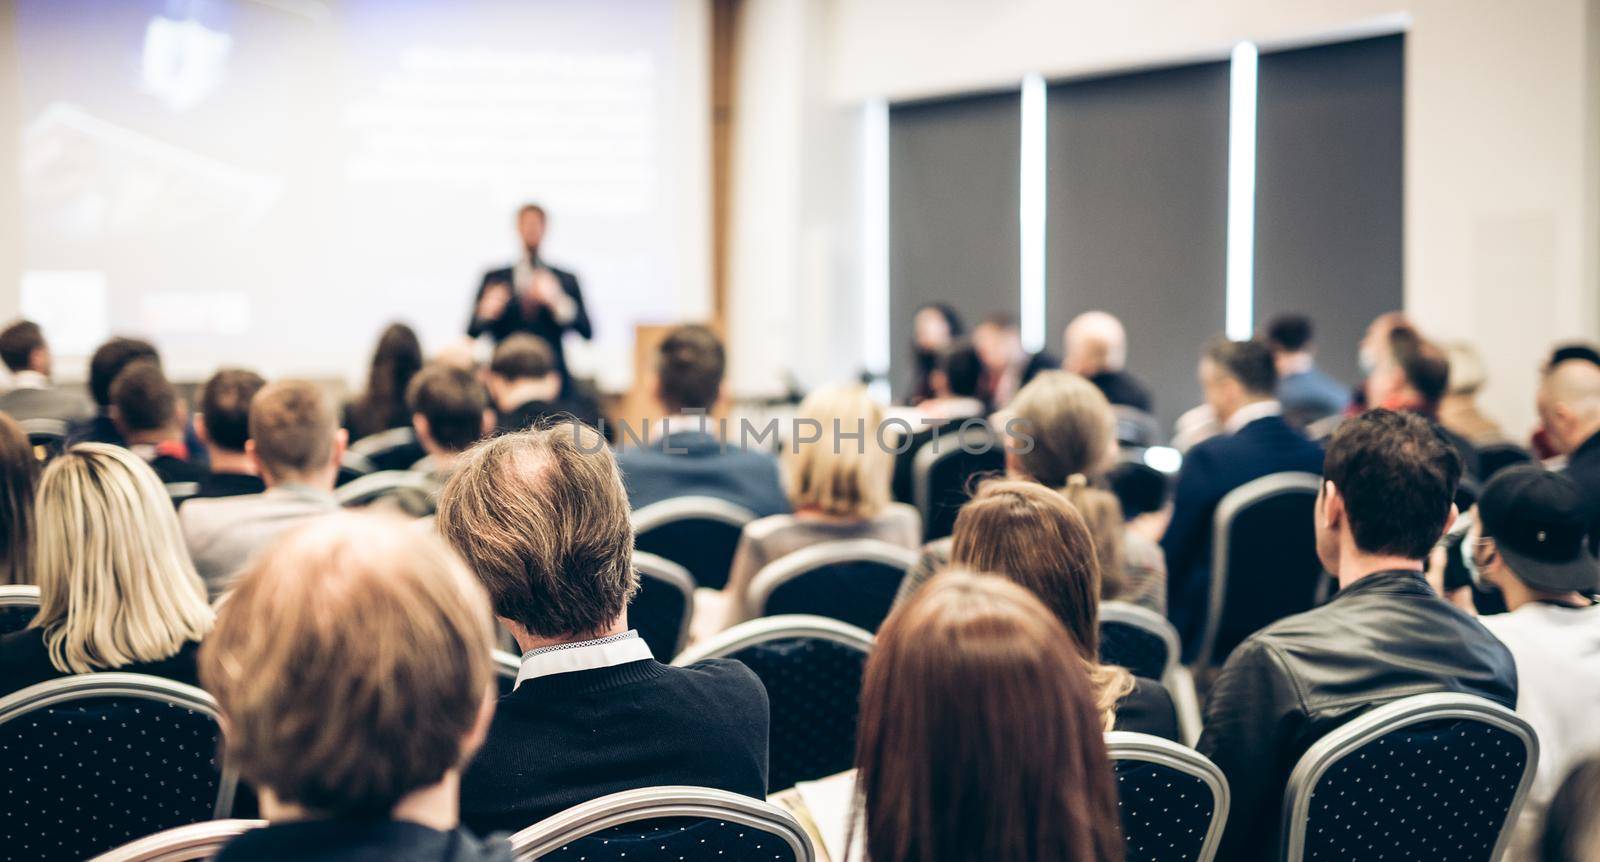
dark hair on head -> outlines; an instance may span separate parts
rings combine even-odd
[[[0,413],[0,586],[29,583],[33,580],[32,555],[35,492],[40,474],[40,466],[27,435],[16,421],[4,413]]]
[[[964,334],[964,325],[961,317],[952,305],[942,302],[930,302],[918,306],[913,314],[913,318],[925,311],[931,310],[937,312],[945,321],[952,339],[958,338]]]
[[[488,367],[489,372],[508,381],[543,378],[556,371],[554,352],[547,341],[541,338],[527,333],[515,333],[503,340],[495,349]]]
[[[1416,560],[1425,559],[1445,528],[1462,472],[1462,461],[1455,449],[1427,419],[1417,414],[1374,409],[1344,421],[1330,440],[1324,461],[1324,478],[1335,486],[1344,501],[1344,506],[1357,547],[1365,553],[1391,555]]]
[[[944,375],[951,395],[961,397],[975,397],[978,391],[983,369],[981,359],[969,339],[964,339],[954,342],[940,357],[940,369]]]
[[[1567,775],[1546,809],[1543,829],[1534,858],[1542,862],[1591,862],[1600,857],[1600,821],[1595,815],[1600,809],[1600,756],[1581,763]]]
[[[349,409],[349,431],[352,438],[358,439],[393,428],[410,426],[410,417],[405,401],[406,387],[424,362],[421,346],[415,331],[405,324],[395,323],[388,326],[381,335],[371,361],[366,389],[362,395]]]
[[[0,359],[10,371],[19,372],[28,369],[33,353],[46,345],[40,326],[32,321],[18,320],[0,331]]]
[[[1600,366],[1600,350],[1590,344],[1578,342],[1561,345],[1554,349],[1547,363],[1547,367],[1552,368],[1568,360],[1581,360],[1595,365]]]
[[[984,317],[980,325],[988,326],[1008,330],[1016,330],[1019,324],[1016,316],[1008,312],[992,312]]]
[[[212,445],[228,451],[242,452],[249,437],[249,414],[251,401],[256,393],[265,385],[265,380],[256,372],[244,369],[219,369],[204,385],[200,393],[199,406],[207,437]]]
[[[1286,352],[1299,352],[1308,348],[1314,338],[1314,329],[1311,319],[1303,314],[1290,313],[1277,315],[1269,321],[1265,329],[1265,340],[1273,349]]]
[[[488,395],[483,386],[472,374],[458,367],[435,363],[425,367],[412,378],[407,390],[407,404],[412,414],[421,414],[427,421],[429,434],[437,444],[451,451],[463,451],[482,438],[484,413],[489,407]]]
[[[676,328],[663,341],[658,350],[656,367],[658,375],[660,397],[670,409],[709,409],[717,400],[725,372],[726,362],[724,347],[719,337],[706,326],[691,324]]]
[[[111,402],[110,390],[113,380],[129,363],[140,360],[149,360],[159,364],[160,358],[156,348],[149,342],[141,339],[115,337],[101,345],[91,356],[89,375],[89,387],[93,398],[100,407],[107,407]]]
[[[131,431],[150,431],[164,429],[173,424],[176,418],[178,397],[176,389],[166,377],[157,363],[145,359],[128,364],[116,377],[111,386],[111,404],[116,409],[119,424]]]
[[[1435,408],[1447,392],[1450,378],[1450,368],[1448,356],[1441,348],[1423,338],[1417,330],[1408,326],[1398,326],[1391,332],[1389,342],[1391,353],[1411,387],[1416,390],[1430,409]]]
[[[1269,396],[1275,392],[1277,384],[1277,369],[1271,350],[1259,340],[1233,341],[1219,335],[1208,342],[1203,355],[1220,370],[1237,381],[1251,394]]]

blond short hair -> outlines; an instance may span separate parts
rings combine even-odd
[[[298,380],[284,380],[267,384],[257,392],[251,402],[248,422],[250,439],[254,441],[256,455],[274,479],[313,473],[329,464],[339,423],[332,402],[324,392],[312,382]]]
[[[346,512],[319,519],[281,539],[254,560],[220,610],[216,630],[201,649],[200,674],[205,688],[214,695],[226,720],[225,756],[244,778],[272,791],[277,798],[326,816],[382,816],[409,793],[436,783],[471,756],[464,746],[491,691],[493,631],[486,595],[445,543],[393,516]]]
[[[204,585],[191,563],[171,501],[154,471],[141,459],[121,447],[86,442],[69,449],[49,464],[40,479],[36,509],[34,564],[41,595],[40,609],[30,626],[42,630],[52,666],[66,674],[104,671],[171,658],[187,643],[200,641],[212,627],[213,617]]]
[[[884,418],[883,408],[860,386],[829,386],[815,391],[800,404],[797,423],[812,420],[820,425],[820,439],[814,442],[798,440],[784,454],[784,469],[790,500],[795,510],[812,509],[837,517],[871,519],[888,506],[894,459],[890,451],[880,444],[877,434]]]

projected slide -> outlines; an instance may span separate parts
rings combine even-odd
[[[412,323],[432,348],[460,336],[480,272],[509,262],[518,251],[511,223],[518,204],[538,200],[552,215],[545,258],[580,275],[595,319],[597,342],[574,362],[612,387],[627,382],[634,323],[673,321],[697,310],[683,307],[685,255],[703,246],[705,228],[684,207],[702,117],[685,110],[683,88],[700,64],[676,39],[691,4],[651,0],[488,2],[484,0],[22,0],[17,11],[22,87],[23,311],[47,325],[63,354],[82,354],[112,331],[156,338],[181,373],[202,374],[221,361],[256,365],[275,373],[348,373],[360,367],[379,328],[393,319]]]

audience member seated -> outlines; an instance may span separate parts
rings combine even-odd
[[[1147,733],[1179,741],[1176,710],[1170,695],[1158,681],[1132,677],[1124,668],[1100,664],[1098,619],[1101,588],[1101,573],[1089,528],[1077,510],[1060,493],[1032,482],[1017,480],[997,480],[984,483],[959,513],[955,526],[952,560],[954,568],[1000,575],[1032,591],[1060,619],[1088,672],[1105,729]]]
[[[147,464],[123,448],[100,444],[82,444],[69,449],[46,466],[38,488],[32,567],[41,595],[40,609],[28,628],[0,637],[0,696],[60,676],[101,671],[121,671],[161,676],[192,685],[197,684],[196,651],[214,621],[204,588],[184,550],[177,519],[160,481]]]
[[[39,476],[39,463],[34,454],[28,438],[19,425],[4,413],[0,411],[0,586],[34,583],[31,557],[33,544],[35,491]]]
[[[1566,457],[1565,473],[1583,489],[1596,513],[1600,518],[1600,366],[1582,359],[1571,359],[1555,365],[1545,374],[1537,394],[1537,407],[1546,440],[1555,453]]]
[[[741,506],[760,516],[788,513],[789,505],[780,482],[777,460],[766,452],[748,451],[737,441],[723,442],[707,430],[716,426],[709,416],[720,398],[726,365],[723,343],[710,329],[695,324],[677,328],[662,341],[656,359],[656,399],[666,418],[655,434],[646,433],[639,445],[621,451],[617,457],[634,510],[662,500],[686,496],[713,496]],[[642,431],[636,418],[624,417],[634,433]]]
[[[1412,324],[1403,312],[1392,311],[1380,314],[1370,323],[1358,345],[1358,364],[1364,377],[1353,389],[1348,413],[1356,413],[1371,407],[1384,405],[1369,403],[1365,376],[1370,376],[1386,361],[1391,349],[1390,343],[1392,334],[1396,328],[1412,328]]]
[[[111,418],[111,387],[114,380],[123,369],[133,362],[144,360],[160,363],[160,357],[153,345],[144,340],[121,337],[114,337],[96,349],[91,357],[88,383],[91,396],[98,409],[94,416],[72,427],[68,443],[93,442],[123,445],[124,441]]]
[[[310,382],[290,380],[266,384],[250,402],[248,453],[267,489],[264,493],[217,499],[190,500],[180,509],[183,531],[196,567],[214,598],[229,588],[233,577],[248,563],[252,555],[304,520],[337,510],[333,490],[347,438],[344,430],[338,427],[334,408],[323,391]]]
[[[194,421],[196,434],[203,442],[209,454],[210,472],[201,479],[197,497],[226,497],[261,493],[266,489],[253,461],[245,451],[249,433],[248,419],[251,400],[265,384],[264,378],[252,371],[239,369],[221,369],[210,377],[201,389],[200,410]]]
[[[1023,346],[1017,321],[1010,314],[992,314],[974,328],[971,341],[983,366],[977,394],[990,411],[1007,405],[1021,387],[1027,384],[1039,372],[1057,367],[1059,361],[1046,353],[1028,354]]]
[[[1600,608],[1593,597],[1600,593],[1600,563],[1586,548],[1590,524],[1587,499],[1573,480],[1533,465],[1517,465],[1501,471],[1485,485],[1462,552],[1479,586],[1499,591],[1509,612],[1482,617],[1483,625],[1511,650],[1517,673],[1517,710],[1533,727],[1540,741],[1538,771],[1519,825],[1520,843],[1530,841],[1562,777],[1583,760],[1600,754],[1600,638]]]
[[[484,386],[470,373],[453,366],[434,364],[425,367],[414,376],[408,385],[406,397],[414,428],[427,456],[416,468],[441,484],[453,470],[461,454],[493,430],[495,418]]]
[[[1378,363],[1364,383],[1366,405],[1416,413],[1438,424],[1440,407],[1448,389],[1451,373],[1449,358],[1441,347],[1425,339],[1413,326],[1395,326],[1389,334],[1387,351],[1379,354]],[[1464,436],[1442,425],[1438,429],[1453,446],[1462,460],[1464,475],[1475,478],[1478,474],[1477,448]]]
[[[1062,492],[1082,515],[1094,539],[1101,577],[1101,599],[1132,602],[1161,613],[1165,609],[1167,573],[1160,549],[1153,541],[1130,530],[1123,518],[1120,505],[1113,493],[1100,487],[1105,471],[1115,458],[1115,416],[1104,394],[1083,377],[1052,369],[1042,373],[1019,392],[1010,407],[998,417],[1001,431],[1006,434],[1006,462],[1008,477],[1029,480]],[[905,577],[898,601],[902,601],[951,559],[951,537],[926,544],[921,562]]]
[[[1022,587],[995,576],[954,572],[941,575],[886,621],[865,669],[855,770],[780,795],[779,802],[798,812],[803,823],[814,825],[822,862],[867,859],[877,862],[1012,860],[1032,862],[1111,862],[1124,858],[1116,788],[1102,733],[1104,714],[1096,703],[1098,693],[1068,632],[1039,599]]]
[[[1449,371],[1447,390],[1438,407],[1438,423],[1452,433],[1465,439],[1476,448],[1507,441],[1507,436],[1497,422],[1483,413],[1477,402],[1477,395],[1487,381],[1487,373],[1481,356],[1476,348],[1468,342],[1457,341],[1443,344]]]
[[[406,391],[411,379],[423,366],[424,360],[420,342],[415,332],[405,324],[395,323],[388,326],[381,335],[370,364],[366,388],[358,398],[344,407],[342,423],[352,441],[395,428],[411,427],[411,414],[406,404]]]
[[[1228,493],[1254,479],[1282,471],[1322,472],[1323,451],[1285,420],[1276,397],[1277,371],[1272,352],[1261,341],[1230,341],[1219,337],[1207,345],[1199,364],[1199,380],[1207,402],[1223,426],[1223,434],[1197,444],[1186,455],[1176,485],[1172,517],[1161,543],[1166,558],[1168,596],[1167,612],[1183,640],[1185,660],[1192,660],[1202,637],[1210,587],[1213,526],[1216,507]]]
[[[1511,653],[1477,621],[1433,592],[1423,574],[1425,558],[1456,515],[1453,500],[1461,469],[1458,455],[1422,416],[1377,409],[1346,421],[1331,439],[1315,515],[1318,552],[1324,567],[1337,576],[1340,590],[1326,605],[1267,626],[1233,651],[1213,688],[1199,749],[1224,771],[1231,790],[1230,815],[1218,859],[1252,862],[1277,858],[1283,790],[1296,761],[1321,737],[1370,708],[1403,697],[1436,691],[1480,695],[1511,709],[1517,700],[1517,676]]]
[[[510,846],[502,839],[482,843],[459,827],[458,801],[461,769],[482,742],[493,713],[492,627],[485,593],[441,539],[373,515],[343,514],[294,532],[257,559],[220,611],[216,629],[201,652],[201,675],[224,717],[224,758],[259,794],[261,815],[269,824],[246,832],[226,844],[216,862],[284,860],[435,862],[511,862]]]
[[[950,305],[943,303],[929,303],[919,307],[913,315],[912,358],[912,373],[907,389],[906,403],[914,407],[937,394],[931,376],[940,367],[943,356],[964,332],[959,314]]]
[[[199,482],[206,476],[206,469],[190,462],[190,455],[185,439],[188,409],[157,363],[148,360],[131,363],[118,374],[111,387],[111,416],[125,447],[147,461],[164,483]]]
[[[914,504],[914,465],[918,453],[936,436],[957,431],[967,420],[985,418],[987,413],[986,405],[977,396],[982,367],[976,351],[966,340],[951,345],[938,359],[938,365],[928,376],[929,395],[917,405],[918,420],[907,420],[913,424],[909,438],[897,441],[894,468],[893,487],[895,499]]]
[[[549,344],[539,337],[524,332],[508,336],[496,346],[485,375],[485,381],[497,412],[496,430],[501,433],[525,430],[557,417],[570,416],[593,427],[601,428],[601,418],[598,410],[588,402],[562,397],[562,377]]]
[[[52,385],[52,354],[38,325],[30,321],[17,321],[0,331],[0,359],[11,373],[11,389],[0,396],[0,410],[17,420],[50,419],[71,423],[85,422],[95,415],[94,405],[79,392]]]
[[[523,652],[515,689],[501,698],[486,742],[462,781],[462,820],[475,831],[516,830],[579,803],[621,790],[664,785],[708,786],[758,798],[765,796],[769,722],[766,690],[751,670],[734,661],[706,661],[685,669],[659,664],[627,621],[627,604],[638,588],[629,508],[615,460],[598,432],[575,422],[495,437],[469,450],[440,494],[437,525],[488,589],[496,615]]]
[[[703,607],[705,618],[723,619],[730,625],[744,619],[744,604],[750,583],[762,568],[788,554],[821,543],[858,539],[875,539],[914,550],[921,544],[921,518],[913,507],[890,500],[890,483],[893,455],[878,442],[876,432],[883,420],[883,410],[861,386],[840,386],[817,389],[801,403],[796,417],[796,438],[782,456],[792,514],[773,515],[746,524],[734,556],[727,585],[721,597],[724,608]],[[799,436],[801,426],[818,428],[817,438]]]
[[[1273,354],[1278,376],[1277,398],[1282,406],[1284,417],[1298,427],[1304,427],[1315,421],[1342,413],[1349,404],[1349,387],[1336,380],[1316,366],[1313,323],[1308,317],[1298,314],[1284,314],[1273,318],[1265,328],[1265,340]]]
[[[1548,810],[1535,858],[1540,862],[1593,862],[1600,857],[1600,820],[1594,813],[1600,810],[1600,757],[1588,761],[1571,772],[1561,786]]]
[[[1131,407],[1146,413],[1154,413],[1153,400],[1147,386],[1125,370],[1127,355],[1127,339],[1124,326],[1118,318],[1104,311],[1091,311],[1080,314],[1069,323],[1064,333],[1065,357],[1062,367],[1067,371],[1086,378],[1103,392],[1111,404]]]

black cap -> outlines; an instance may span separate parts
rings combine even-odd
[[[1497,549],[1520,580],[1537,589],[1553,592],[1575,591],[1590,594],[1600,591],[1600,562],[1588,551],[1587,538],[1591,522],[1590,506],[1581,488],[1571,478],[1531,465],[1519,465],[1499,471],[1485,487],[1478,503],[1482,537],[1495,539]]]

